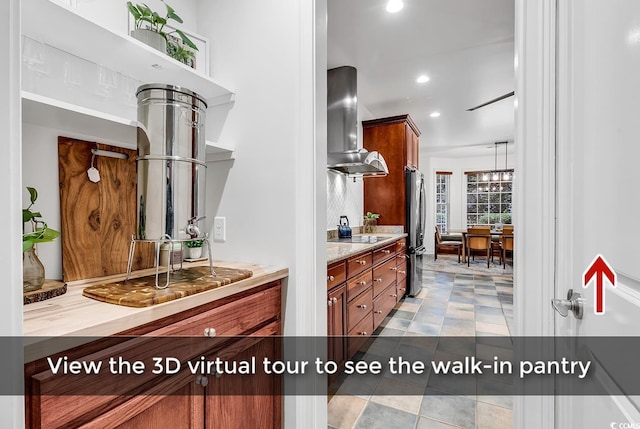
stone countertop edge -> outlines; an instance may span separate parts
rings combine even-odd
[[[87,338],[77,338],[75,344],[72,337],[102,337],[116,334],[181,312],[267,283],[288,277],[288,268],[274,266],[213,260],[215,266],[252,270],[252,277],[217,288],[147,307],[140,308],[128,307],[102,302],[83,296],[81,291],[91,283],[77,284],[69,283],[67,293],[58,297],[24,306],[23,313],[23,330],[25,349],[25,363],[85,343]],[[41,342],[49,342],[46,337],[69,337],[62,341],[51,341],[55,343],[65,344],[63,349],[55,351]],[[184,266],[206,265],[206,262],[188,264]],[[28,337],[34,337],[31,341]]]
[[[381,237],[385,237],[386,238],[375,243],[353,243],[333,242],[327,243],[327,263],[328,265],[361,253],[373,250],[387,245],[408,235],[405,233],[398,233],[394,234],[382,233],[374,233],[372,234],[363,234]]]

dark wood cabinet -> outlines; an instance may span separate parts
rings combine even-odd
[[[91,428],[114,427],[136,429],[156,427],[186,428],[241,427],[281,428],[281,379],[275,375],[257,374],[242,378],[217,374],[194,375],[184,363],[180,372],[168,378],[154,375],[150,372],[128,379],[124,394],[113,395],[92,393],[74,396],[73,392],[87,392],[86,383],[93,381],[86,377],[79,377],[63,384],[52,374],[45,359],[25,364],[26,394],[26,428],[86,427]],[[271,361],[281,359],[281,345],[277,337],[282,334],[281,317],[281,283],[276,281],[156,321],[119,334],[126,335],[127,342],[114,344],[115,339],[100,340],[62,352],[71,359],[105,360],[125,350],[144,359],[154,356],[172,356],[183,362],[205,356],[209,361],[218,357],[223,360],[247,360],[254,355],[259,363],[267,356]],[[181,342],[186,337],[207,337],[206,341]],[[116,377],[103,377],[100,382],[117,385]],[[169,341],[165,337],[176,337]]]
[[[370,151],[378,151],[385,158],[389,171],[388,176],[368,179],[364,181],[364,211],[381,214],[378,220],[378,225],[405,225],[406,220],[405,195],[405,167],[419,168],[419,140],[420,132],[409,115],[401,115],[392,117],[373,120],[363,121],[363,147]]]
[[[328,309],[328,359],[341,365],[353,356],[394,307],[396,303],[406,292],[405,282],[406,275],[405,238],[384,246],[357,254],[331,264],[327,267]],[[338,373],[328,379],[331,383]]]

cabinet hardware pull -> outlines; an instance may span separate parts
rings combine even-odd
[[[333,302],[330,298],[328,301],[328,306],[331,307],[333,303]]]
[[[204,336],[207,337],[215,337],[217,333],[215,328],[205,328],[204,331]]]
[[[395,271],[397,271],[397,267],[391,267],[390,270]]]
[[[327,277],[328,281],[334,281],[335,279],[335,277],[331,275]]]
[[[391,252],[391,251],[387,249],[382,251],[382,252],[386,254],[390,254]]]
[[[358,264],[365,265],[366,263],[366,261],[364,260],[360,260],[356,262],[360,263]]]
[[[377,314],[382,314],[382,310],[378,310],[374,312]]]
[[[359,335],[362,336],[366,336],[367,334],[367,333],[365,330],[364,332],[360,332]]]
[[[365,309],[368,307],[364,304],[361,304],[361,305],[356,306],[363,309]]]
[[[406,274],[406,271],[400,270],[397,272],[401,274]]]
[[[360,285],[365,286],[367,284],[366,281],[363,281],[359,282]]]
[[[199,375],[196,379],[196,383],[197,385],[201,385],[202,387],[206,387],[208,384],[208,378],[205,377],[201,375]]]
[[[374,281],[377,282],[382,282],[383,279],[381,278],[375,278]]]
[[[397,294],[391,294],[392,297],[396,297],[397,299]]]
[[[333,303],[337,303],[338,300],[337,297],[333,297],[332,300]]]

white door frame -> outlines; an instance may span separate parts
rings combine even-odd
[[[516,130],[515,137],[517,150],[514,187],[514,223],[519,228],[515,237],[514,272],[514,308],[516,336],[552,336],[554,332],[554,317],[550,301],[554,296],[556,252],[555,245],[556,183],[556,31],[556,0],[516,0],[515,17]],[[527,428],[554,427],[554,398],[550,396],[515,396],[513,412],[515,428]]]

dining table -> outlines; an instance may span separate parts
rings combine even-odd
[[[490,234],[492,237],[492,246],[490,250],[491,252],[495,251],[493,245],[499,241],[499,238],[503,236],[508,237],[513,237],[513,233],[512,231],[508,234],[505,233],[504,230],[491,229]],[[451,230],[450,233],[460,233],[462,236],[462,257],[461,263],[466,263],[466,242],[468,234],[468,230]]]

